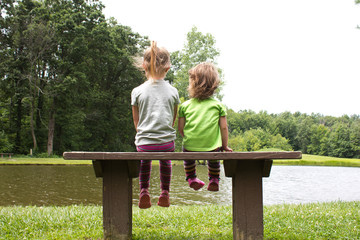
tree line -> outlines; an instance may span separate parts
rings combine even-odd
[[[19,154],[28,154],[30,147],[35,153],[58,154],[71,150],[96,151],[135,151],[134,140],[135,131],[133,126],[130,102],[130,91],[145,81],[145,77],[138,67],[137,60],[149,43],[148,38],[132,31],[130,27],[120,25],[112,18],[107,20],[102,12],[104,7],[101,2],[94,0],[2,0],[0,4],[1,10],[0,24],[1,28],[0,39],[0,152],[13,152]],[[228,119],[230,137],[229,144],[235,151],[255,151],[266,148],[273,148],[285,150],[300,150],[304,153],[342,157],[360,157],[360,123],[359,116],[344,116],[339,118],[314,114],[310,115],[285,112],[280,114],[256,113],[250,110],[235,112],[229,108]],[[195,65],[204,61],[216,62],[221,52],[215,47],[215,38],[210,34],[202,34],[194,26],[188,34],[183,49],[171,53],[172,67],[166,78],[178,89],[182,100],[187,100],[188,70]],[[221,87],[215,96],[221,100]],[[176,144],[181,146],[181,138]]]
[[[228,112],[228,121],[230,136],[229,145],[238,151],[255,151],[267,148],[272,148],[286,150],[296,150],[306,154],[350,158],[360,158],[360,115],[351,115],[353,116],[344,115],[341,117],[325,116],[320,114],[312,114],[310,115],[298,112],[293,113],[285,112],[278,114],[268,114],[265,110],[258,113],[250,110],[246,110],[235,112],[231,108]]]

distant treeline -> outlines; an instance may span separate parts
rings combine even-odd
[[[326,116],[319,114],[313,114],[309,115],[298,112],[295,113],[285,112],[278,114],[268,114],[265,110],[258,113],[250,110],[235,112],[230,109],[228,112],[228,121],[230,136],[229,145],[234,149],[238,151],[255,151],[266,148],[273,148],[285,150],[294,150],[301,151],[306,154],[311,154],[327,156],[350,158],[360,158],[360,115],[344,116],[340,117]]]

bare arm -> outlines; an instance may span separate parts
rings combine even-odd
[[[233,151],[232,149],[228,147],[228,129],[226,116],[222,116],[221,118],[220,116],[219,122],[221,134],[222,142],[222,146],[223,150],[227,152],[231,152]]]
[[[137,128],[139,121],[139,111],[137,106],[132,106],[133,121],[134,123],[135,129],[137,132]]]
[[[174,110],[173,126],[172,124],[173,128],[174,127],[177,115],[178,105],[175,105]]]
[[[179,117],[178,120],[178,129],[182,137],[184,137],[184,130],[183,132],[185,123],[185,118],[183,117]]]

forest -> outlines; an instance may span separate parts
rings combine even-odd
[[[65,151],[135,151],[134,141],[135,131],[133,124],[130,102],[131,90],[146,80],[137,63],[149,43],[148,37],[132,31],[131,27],[118,24],[114,18],[106,19],[102,11],[104,7],[100,1],[91,0],[1,0],[0,35],[0,152],[11,152],[17,154],[29,154],[29,150],[38,155],[60,155]],[[230,135],[229,144],[235,151],[256,151],[266,149],[289,150],[298,150],[304,153],[335,157],[360,158],[360,115],[336,117],[311,114],[285,112],[278,114],[273,114],[262,111],[258,113],[248,110],[234,111],[228,108],[228,122]],[[203,34],[194,27],[189,32],[183,49],[171,53],[172,67],[166,78],[179,90],[180,97],[183,101],[187,99],[188,70],[196,64],[205,61],[215,62],[220,52],[215,46],[216,41],[211,34]],[[221,87],[215,97],[221,100]],[[181,145],[181,139],[177,139],[177,146]],[[219,68],[220,76],[225,76]]]

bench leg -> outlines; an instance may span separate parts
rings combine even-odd
[[[127,161],[116,161],[111,160],[107,161],[102,161],[103,179],[103,217],[104,239],[131,239],[132,231],[132,178],[130,178],[128,170]]]
[[[233,239],[239,240],[248,239],[258,240],[259,239],[263,239],[263,207],[262,184],[262,178],[263,164],[261,160],[257,161],[250,160],[252,161],[238,161],[235,173],[232,178],[233,188]]]

